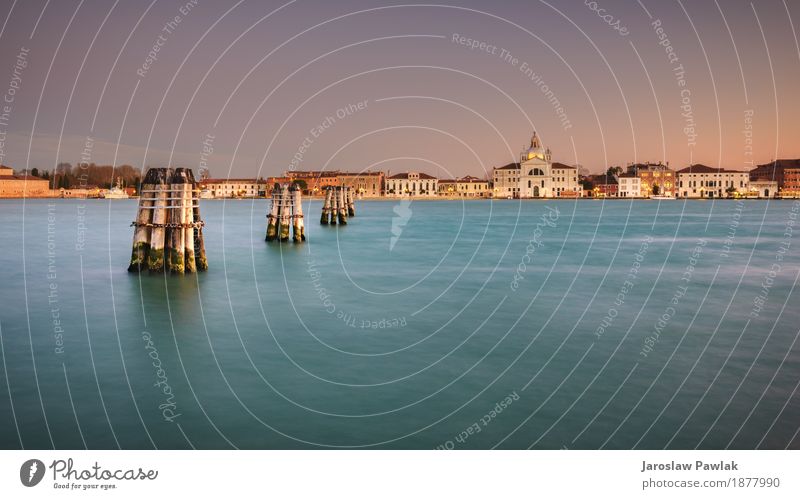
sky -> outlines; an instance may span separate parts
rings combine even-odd
[[[433,3],[370,1],[51,0],[1,1],[0,10],[0,163],[17,168],[52,169],[58,162],[153,166],[209,167],[212,176],[237,178],[276,175],[286,170],[421,171],[443,178],[467,175],[486,176],[493,168],[516,160],[535,129],[557,162],[582,165],[592,173],[633,162],[662,161],[677,169],[695,162],[743,171],[778,158],[800,158],[799,90],[800,74],[800,3],[793,1],[684,0],[452,1]]]

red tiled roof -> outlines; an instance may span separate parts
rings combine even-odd
[[[591,181],[599,185],[616,185],[617,183],[616,179],[612,176],[604,174],[598,174],[594,175],[587,176]]]
[[[641,170],[662,169],[666,169],[669,167],[665,164],[659,163],[635,163],[628,165],[628,168],[632,168],[636,170],[643,169]]]
[[[733,170],[729,170],[722,168],[715,168],[700,164],[695,164],[682,169],[675,172],[679,174],[692,173],[748,173],[741,171]]]
[[[406,173],[399,173],[388,178],[390,179],[408,179],[409,172],[404,172]],[[425,173],[419,172],[421,173],[418,173],[420,179],[436,179],[436,177],[434,177]]]
[[[367,171],[365,172],[340,172],[336,175],[341,176],[351,177],[368,176],[379,176],[384,174],[380,171],[377,172]]]
[[[501,167],[495,168],[497,170],[506,170],[519,169],[521,168],[520,163],[510,163],[506,165]]]
[[[755,168],[767,167],[790,168],[800,168],[800,159],[779,159],[768,163],[759,165]]]
[[[288,171],[284,172],[286,177],[298,177],[302,178],[325,177],[334,177],[347,172],[342,172],[338,170],[332,170],[330,171]]]
[[[42,181],[49,182],[49,180],[34,176],[28,175],[4,175],[0,176],[0,180],[10,180],[31,181]]]
[[[256,183],[258,179],[251,178],[247,179],[239,178],[221,178],[217,179],[207,179],[199,181],[201,184],[224,183]],[[262,180],[258,180],[258,182],[265,182]]]

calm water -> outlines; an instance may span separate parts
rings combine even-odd
[[[136,201],[60,200],[49,207],[47,201],[0,200],[0,334],[4,368],[0,373],[0,448],[295,448],[299,447],[484,448],[800,448],[799,356],[800,299],[794,289],[800,269],[800,243],[784,235],[787,222],[800,207],[792,202],[674,201],[411,202],[359,202],[357,216],[345,227],[319,226],[319,201],[306,202],[308,241],[303,245],[264,243],[266,201],[202,201],[209,271],[200,275],[172,276],[127,273]]]

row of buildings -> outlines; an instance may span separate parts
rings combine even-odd
[[[440,179],[423,172],[406,172],[384,177],[383,172],[350,173],[337,171],[331,172],[306,171],[300,172],[286,172],[284,177],[264,180],[265,185],[285,181],[304,181],[309,194],[316,194],[327,186],[344,185],[351,186],[362,195],[374,197],[417,197],[502,198],[506,199],[602,197],[607,198],[717,198],[740,197],[769,198],[780,196],[787,197],[800,197],[800,160],[779,160],[748,171],[739,171],[696,164],[679,170],[672,170],[667,163],[635,163],[623,168],[610,169],[606,174],[581,176],[576,167],[552,161],[551,151],[543,146],[535,131],[529,146],[521,152],[519,161],[493,169],[491,179],[483,179],[471,176],[455,179]]]
[[[418,197],[436,197],[440,196],[461,197],[491,197],[491,181],[471,176],[455,179],[440,179],[422,172],[408,172],[387,176],[382,172],[306,171],[286,171],[283,176],[254,179],[208,178],[200,182],[202,197],[207,198],[265,197],[275,183],[299,183],[306,195],[321,195],[326,187],[343,186],[351,187],[360,197],[399,197],[403,196]]]
[[[800,197],[800,160],[778,160],[755,168],[749,171],[741,171],[696,164],[677,170],[671,169],[668,164],[656,163],[637,163],[628,165],[626,169],[610,168],[605,174],[581,176],[575,167],[552,162],[550,150],[543,147],[534,131],[530,146],[522,152],[519,163],[513,163],[494,169],[492,185],[488,188],[492,197],[518,198],[587,197],[648,198],[719,198],[742,197],[766,198],[781,197]]]
[[[679,198],[713,198],[750,197],[755,198],[800,197],[800,160],[781,160],[767,165],[762,165],[750,171],[741,171],[710,167],[702,164],[695,164],[676,171],[663,164],[634,164],[627,167],[626,171],[583,177],[584,195],[590,197],[616,197],[649,198],[656,197]],[[774,172],[779,170],[782,175],[780,179],[775,179]]]
[[[552,161],[550,149],[544,147],[534,131],[529,147],[522,151],[519,161],[492,169],[491,180],[468,176],[456,179],[441,179],[423,172],[407,172],[389,175],[379,171],[350,172],[344,171],[287,171],[280,177],[257,178],[205,178],[200,181],[201,198],[243,198],[266,197],[275,183],[298,183],[307,195],[321,195],[326,188],[334,186],[349,186],[361,197],[401,197],[500,198],[505,199],[594,197],[599,198],[713,198],[748,197],[761,198],[800,197],[800,160],[777,160],[748,171],[739,171],[696,164],[677,170],[671,169],[668,163],[634,163],[624,168],[611,168],[603,175],[581,175],[576,167]],[[27,175],[15,175],[11,168],[0,165],[0,197],[86,196],[86,193],[56,192],[49,189],[47,180]]]
[[[269,191],[275,183],[298,183],[307,195],[321,195],[325,188],[335,186],[345,186],[350,187],[362,196],[377,197],[383,195],[385,180],[384,172],[375,172],[369,171],[357,173],[334,170],[335,171],[286,171],[283,176],[262,178],[208,178],[200,180],[201,196],[206,198],[264,197],[269,195]]]

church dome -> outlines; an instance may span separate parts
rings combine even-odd
[[[543,161],[549,161],[549,150],[546,150],[542,145],[537,133],[534,130],[529,148],[523,151],[521,159],[524,162],[533,159],[539,159]]]

